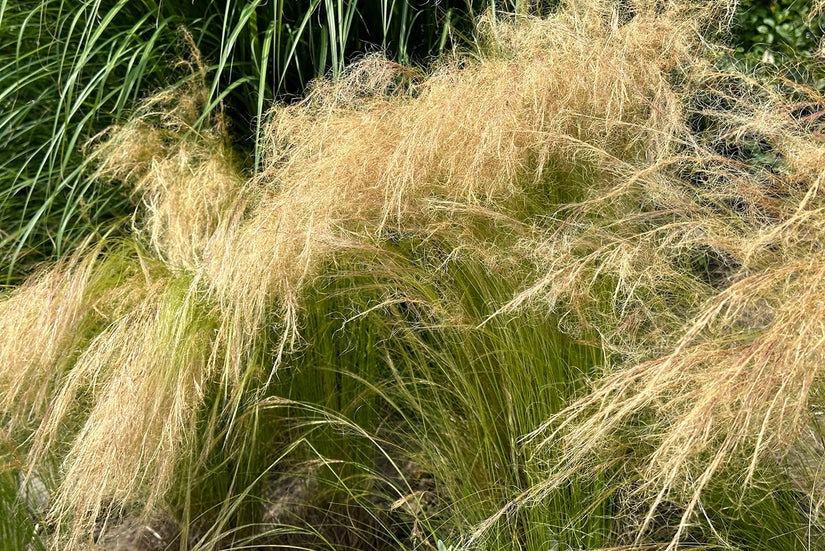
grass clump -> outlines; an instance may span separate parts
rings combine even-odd
[[[824,102],[818,93],[778,78],[768,82],[718,68],[721,50],[707,45],[734,7],[725,2],[570,2],[545,15],[487,15],[478,22],[477,53],[451,56],[423,72],[370,55],[330,79],[319,79],[300,102],[272,107],[262,127],[259,171],[245,172],[223,117],[210,112],[204,65],[195,55],[192,82],[144,101],[130,121],[99,136],[93,157],[98,178],[122,182],[138,205],[128,239],[98,238],[9,293],[0,304],[3,412],[17,457],[26,455],[30,481],[59,458],[59,480],[45,522],[54,545],[102,546],[111,532],[164,516],[170,544],[194,549],[266,546],[385,549],[446,546],[512,549],[705,546],[732,549],[811,549],[820,542],[819,475],[809,467],[822,454],[816,418],[823,336],[820,179],[824,168],[820,123]]]
[[[736,463],[743,487],[749,487],[762,461],[775,465],[812,419],[810,398],[820,379],[818,357],[820,344],[817,208],[821,147],[809,120],[799,114],[778,87],[758,85],[739,75],[711,75],[727,108],[704,110],[703,116],[714,123],[690,149],[691,172],[655,169],[662,187],[621,187],[574,207],[585,224],[569,233],[566,240],[576,248],[565,257],[552,249],[547,258],[550,273],[529,291],[555,299],[559,288],[593,298],[594,304],[609,288],[612,298],[603,302],[609,329],[618,336],[613,345],[628,357],[587,396],[571,405],[534,434],[568,451],[565,466],[587,465],[586,456],[598,455],[629,425],[639,427],[631,433],[651,444],[640,463],[638,495],[650,500],[650,509],[640,526],[640,534],[650,525],[660,504],[675,497],[684,508],[670,547],[674,547],[692,522],[705,489],[729,466]],[[711,251],[723,261],[718,279],[674,261],[697,251]],[[758,143],[773,155],[772,166],[743,152],[743,144]],[[795,88],[792,97],[802,105],[819,94]],[[624,198],[636,205],[632,219],[612,207],[628,209]],[[568,278],[575,270],[589,275],[586,280]],[[602,253],[599,258],[582,255],[583,250]],[[550,488],[566,475],[547,480]],[[635,330],[627,344],[627,329]],[[740,96],[725,94],[734,88]]]
[[[0,4],[0,63],[5,68],[0,79],[0,98],[5,115],[0,122],[0,135],[6,154],[0,166],[0,221],[0,259],[6,284],[18,283],[42,261],[66,256],[100,225],[108,229],[130,213],[132,206],[118,188],[96,179],[81,144],[107,127],[125,123],[137,103],[161,87],[185,85],[190,76],[171,69],[179,59],[186,59],[193,43],[208,58],[210,69],[200,116],[221,111],[229,112],[236,145],[251,155],[249,165],[258,167],[262,114],[270,102],[299,95],[310,80],[331,71],[337,77],[354,55],[380,49],[399,61],[422,60],[470,41],[475,14],[486,9],[489,0],[446,0],[436,5],[409,1],[355,0],[351,2],[313,1],[305,3],[268,2],[263,0],[206,2],[157,2],[153,0],[97,0],[85,3],[65,0],[22,0]],[[193,125],[200,131],[200,118]]]

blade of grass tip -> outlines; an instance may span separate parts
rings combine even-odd
[[[409,4],[408,0],[403,1],[401,16],[401,22],[399,34],[399,46],[398,59],[400,63],[405,64],[408,62],[408,57],[406,47],[407,42],[406,37],[408,36],[407,23]]]
[[[293,38],[289,54],[284,62],[283,66],[282,66],[277,90],[273,93],[277,96],[283,85],[287,70],[295,55],[298,45],[303,34],[311,17],[315,12],[321,0],[311,0],[311,3],[305,12],[304,16]]]
[[[349,0],[347,7],[346,16],[342,19],[343,14],[341,10],[341,5],[344,0],[339,0],[339,21],[341,28],[339,34],[340,48],[339,46],[341,71],[342,71],[346,63],[345,52],[346,54],[346,45],[348,41],[352,26],[352,22],[357,11],[358,0]]]
[[[321,61],[316,68],[316,74],[320,77],[325,72],[326,60],[326,51],[329,50],[333,76],[334,80],[338,78],[340,69],[338,65],[338,52],[337,29],[335,18],[335,7],[332,0],[325,0],[325,9],[327,21],[326,26],[326,34],[322,34],[323,44],[321,49],[322,53]]]
[[[255,145],[254,155],[255,159],[254,164],[254,173],[258,174],[260,165],[261,155],[261,146],[260,146],[263,117],[263,106],[266,89],[266,82],[267,68],[269,61],[270,51],[276,27],[276,21],[272,20],[264,36],[259,67],[258,94],[256,116]]]
[[[439,42],[439,50],[438,48],[439,55],[443,55],[444,49],[447,39],[452,33],[451,24],[451,20],[453,8],[449,8],[446,13],[445,20],[442,30],[441,35]]]
[[[210,90],[209,99],[214,98],[220,84],[220,79],[226,67],[230,56],[234,52],[234,47],[240,35],[245,29],[253,14],[263,0],[256,0],[244,6],[237,22],[232,29],[227,38],[226,34],[227,30],[227,22],[229,19],[229,8],[231,1],[227,3],[227,7],[222,27],[221,50],[218,66],[215,70],[212,84]],[[251,77],[244,77],[238,81],[232,82],[249,82]],[[204,118],[203,114],[198,120],[198,127]],[[206,109],[204,114],[211,112],[211,107]],[[226,97],[226,93],[221,93],[220,98]],[[217,105],[217,103],[213,102],[209,105]]]

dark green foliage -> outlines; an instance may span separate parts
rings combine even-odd
[[[732,30],[733,34],[731,42],[735,49],[737,57],[743,60],[751,68],[762,66],[776,66],[791,72],[795,78],[815,81],[820,89],[825,83],[825,78],[819,65],[816,52],[823,35],[825,21],[820,13],[813,13],[811,2],[800,0],[743,0],[736,16]]]

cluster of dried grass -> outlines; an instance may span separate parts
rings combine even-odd
[[[695,96],[705,103],[685,109],[685,125],[662,160],[637,166],[634,176],[567,208],[567,218],[534,255],[546,275],[509,305],[535,300],[573,306],[574,326],[595,328],[617,355],[616,364],[590,394],[574,403],[533,433],[528,442],[553,452],[555,474],[535,490],[539,496],[563,483],[574,472],[586,472],[610,449],[621,447],[616,438],[630,426],[638,427],[629,433],[650,447],[636,460],[639,484],[634,485],[633,496],[651,505],[637,528],[640,542],[662,503],[681,503],[684,509],[670,547],[675,547],[691,524],[703,491],[726,469],[742,475],[737,489],[747,488],[763,461],[778,466],[791,454],[790,463],[800,467],[792,449],[808,426],[815,426],[816,390],[822,381],[823,342],[823,209],[821,183],[825,168],[825,142],[822,137],[823,96],[787,81],[765,86],[741,74],[704,73],[696,84]],[[808,474],[800,489],[811,494],[814,525],[823,497],[817,468],[801,466]],[[688,124],[699,116],[707,127],[699,133]]]
[[[63,426],[78,415],[82,421],[64,461],[63,484],[52,508],[56,519],[74,519],[73,541],[87,532],[108,506],[138,502],[152,510],[170,487],[210,384],[238,385],[253,370],[264,385],[270,370],[258,373],[262,348],[272,370],[299,337],[301,298],[306,286],[340,254],[374,250],[396,230],[426,240],[448,228],[456,233],[455,212],[519,219],[521,241],[491,252],[523,266],[536,282],[501,308],[502,313],[529,307],[560,312],[565,330],[598,334],[617,360],[610,374],[587,396],[538,429],[531,440],[564,452],[561,467],[548,467],[547,481],[530,496],[551,492],[582,465],[592,465],[631,419],[645,414],[644,438],[654,450],[638,462],[646,483],[637,491],[652,503],[640,534],[663,498],[684,497],[684,518],[673,544],[690,521],[701,492],[731,457],[748,455],[747,478],[773,447],[790,444],[810,419],[808,397],[820,379],[825,338],[822,176],[825,170],[821,123],[825,99],[791,84],[764,86],[741,74],[717,74],[702,36],[731,9],[727,3],[573,1],[545,18],[483,19],[478,56],[449,60],[425,75],[373,56],[354,64],[339,82],[319,81],[301,103],[276,107],[266,120],[264,170],[245,179],[217,120],[211,130],[195,133],[200,87],[164,94],[147,102],[131,124],[111,130],[97,149],[102,177],[129,183],[140,203],[135,220],[136,245],[93,245],[35,277],[0,302],[0,391],[4,413],[18,425],[35,424],[33,460],[59,448]],[[583,200],[535,216],[512,206],[531,202],[567,177],[574,181]],[[478,251],[496,237],[463,232],[458,240]]]

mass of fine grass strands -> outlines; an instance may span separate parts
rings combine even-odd
[[[185,63],[192,76],[138,104],[129,120],[93,137],[86,150],[97,180],[118,185],[135,209],[132,219],[90,236],[69,255],[40,269],[0,298],[0,457],[0,536],[17,548],[92,549],[648,549],[822,549],[823,366],[825,361],[825,96],[788,78],[735,72],[717,41],[734,15],[735,4],[715,1],[571,0],[549,12],[488,13],[477,21],[476,53],[447,55],[423,71],[372,54],[313,84],[300,101],[275,105],[262,120],[254,173],[230,136],[227,114],[209,103],[208,67],[195,48]]]

